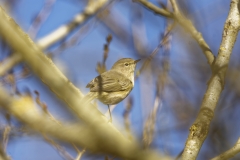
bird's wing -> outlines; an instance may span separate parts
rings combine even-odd
[[[90,82],[86,86],[88,89],[89,87],[91,92],[102,92],[100,91],[108,92],[112,92],[121,91],[125,90],[130,89],[133,87],[133,83],[127,77],[120,73],[115,71],[109,71],[105,72],[95,78]]]

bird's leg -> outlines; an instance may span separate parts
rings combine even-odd
[[[110,117],[110,121],[112,124],[112,118],[110,108],[109,104],[108,107]]]

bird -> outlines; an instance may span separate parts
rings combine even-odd
[[[134,86],[134,72],[136,68],[136,64],[140,61],[140,59],[136,60],[129,58],[122,58],[115,62],[111,69],[103,73],[96,77],[87,84],[86,88],[89,88],[90,90],[83,99],[83,104],[90,103],[93,99],[97,99],[108,106],[108,108],[110,116],[110,122],[112,122],[112,118],[110,110],[109,105],[113,105],[117,104],[126,98],[132,90]]]

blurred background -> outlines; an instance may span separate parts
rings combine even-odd
[[[128,0],[114,0],[105,5],[102,9],[74,30],[65,38],[50,46],[44,51],[75,86],[86,94],[90,90],[84,87],[97,76],[105,64],[107,71],[120,58],[142,59],[137,66],[135,81],[135,87],[127,98],[112,108],[113,123],[122,133],[128,135],[130,131],[143,146],[153,148],[164,154],[176,157],[183,149],[189,132],[189,128],[196,118],[211,74],[211,69],[200,47],[187,31],[178,25],[174,26],[171,19],[155,14],[138,3]],[[240,136],[239,118],[240,110],[239,106],[240,88],[239,80],[240,48],[239,41],[237,41],[233,51],[225,81],[226,85],[218,103],[208,136],[204,143],[198,156],[198,160],[209,159],[232,147]],[[85,0],[0,0],[1,5],[30,36],[36,42],[52,32],[62,25],[68,24],[76,14],[81,13],[91,1]],[[7,147],[7,153],[15,160],[38,160],[67,159],[59,149],[45,139],[31,132],[24,130],[24,125],[1,110],[0,121],[0,133],[3,138],[6,126],[11,125]],[[182,11],[193,23],[196,28],[203,36],[216,57],[222,37],[223,26],[228,13],[230,4],[230,0],[216,0],[212,1],[204,0],[183,0],[178,2]],[[55,117],[63,121],[75,121],[75,119],[62,101],[58,100],[54,94],[32,73],[24,63],[20,63],[11,70],[0,79],[12,94],[22,94],[29,93],[35,98],[39,96],[41,102],[45,103],[50,113]],[[0,50],[0,61],[2,62],[13,53],[11,48],[1,39]],[[68,153],[74,159],[77,155],[77,151],[73,146],[57,141],[64,151]],[[95,155],[87,151],[83,155],[82,160],[105,159],[103,155]],[[167,0],[149,0],[156,5],[171,9],[171,6]],[[108,107],[97,101],[100,111],[108,116]],[[239,155],[232,159],[240,159]]]

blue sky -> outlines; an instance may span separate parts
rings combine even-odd
[[[54,63],[61,68],[65,75],[78,87],[85,93],[89,92],[85,87],[88,82],[98,75],[95,69],[97,62],[102,61],[103,50],[103,46],[106,42],[105,40],[108,34],[112,33],[104,23],[93,17],[87,22],[76,29],[77,32],[81,27],[88,26],[88,32],[80,36],[77,44],[67,48],[58,55],[53,58]],[[170,77],[178,79],[177,85],[183,82],[182,94],[187,97],[194,107],[198,107],[206,89],[207,78],[201,78],[204,72],[195,73],[194,68],[188,67],[194,63],[203,65],[209,67],[205,58],[200,49],[193,39],[187,33],[180,28],[178,28],[173,31],[172,37],[170,55],[170,61],[171,67],[169,73]],[[229,1],[223,0],[217,0],[213,2],[206,0],[199,0],[188,1],[188,15],[193,21],[197,29],[201,32],[203,36],[216,56],[221,41],[223,25],[226,19],[229,7]],[[38,136],[30,135],[13,137],[9,142],[7,153],[15,160],[41,160],[62,159],[56,150]],[[130,95],[134,98],[134,105],[130,115],[132,131],[140,139],[142,135],[143,123],[148,114],[143,111],[150,112],[148,107],[152,107],[155,93],[154,84],[155,76],[145,77],[141,77],[135,82],[135,86]],[[57,0],[53,7],[51,13],[40,29],[35,40],[39,39],[50,33],[60,26],[67,23],[72,19],[74,15],[82,11],[86,3],[75,0]],[[27,87],[33,94],[36,89],[40,94],[41,100],[47,104],[50,112],[59,119],[66,121],[74,121],[74,119],[61,101],[57,99],[41,81],[33,75],[25,79],[17,82],[18,88],[23,92]],[[184,130],[172,130],[162,133],[157,133],[156,139],[154,139],[153,146],[162,151],[166,149],[166,153],[176,156],[183,148],[188,134],[188,127]],[[10,12],[12,16],[21,27],[27,32],[34,19],[43,6],[45,0],[32,1],[34,0],[19,0]],[[142,9],[143,23],[146,31],[147,45],[146,49],[149,55],[157,45],[166,25],[166,19],[155,15],[146,9]],[[110,45],[109,56],[106,63],[108,69],[120,58],[128,57],[136,59],[139,58],[135,50],[131,41],[126,45],[113,33],[113,39]],[[173,127],[179,123],[175,118],[174,112],[170,106],[169,98],[164,98],[162,102],[157,119],[158,125],[156,126],[157,130],[161,130]],[[132,11],[132,7],[143,8],[138,4],[132,3],[128,1],[115,2],[113,9],[120,13],[123,19],[126,30],[131,33]],[[127,101],[127,99],[117,105],[113,112],[114,122],[122,131],[123,127],[123,114]],[[76,156],[75,152],[70,146],[63,144],[67,150],[74,156]],[[100,111],[104,113],[107,111],[107,107],[98,102]],[[59,43],[46,50],[49,52],[59,47]],[[161,59],[164,55],[160,51],[157,55],[156,59]],[[191,75],[198,77],[197,81],[191,81]],[[171,90],[166,90],[165,96],[171,96]],[[92,159],[90,155],[86,154],[84,159]],[[190,126],[194,119],[190,119],[187,126]],[[233,57],[237,57],[237,53],[233,51]],[[202,151],[209,149],[204,145]],[[143,61],[136,67],[139,69]],[[234,51],[240,48],[236,45]],[[237,136],[233,137],[233,144]],[[199,86],[198,90],[195,86]],[[156,1],[151,1],[156,4]],[[201,83],[204,79],[204,84]],[[158,65],[161,65],[159,61]]]

